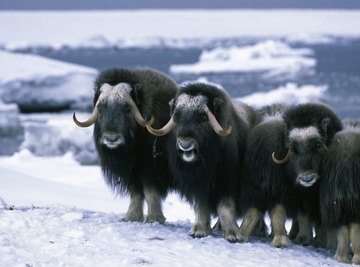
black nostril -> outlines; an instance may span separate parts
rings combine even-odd
[[[302,176],[301,179],[302,180],[305,182],[309,182],[313,181],[316,177],[315,175],[305,175],[307,176]]]
[[[111,133],[106,133],[104,134],[103,134],[101,143],[107,146],[116,146],[123,145],[125,143],[125,139],[124,138],[121,134]]]
[[[115,142],[119,140],[120,138],[120,136],[118,135],[106,135],[105,138],[108,142]]]
[[[177,143],[177,145],[180,149],[184,151],[188,151],[194,149],[195,147],[195,141],[193,139],[189,138],[178,138]]]

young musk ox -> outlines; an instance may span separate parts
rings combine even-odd
[[[236,220],[237,215],[236,208],[236,198],[238,194],[241,165],[245,150],[248,130],[254,115],[251,108],[243,104],[238,104],[236,111],[229,96],[222,90],[214,86],[200,83],[194,83],[182,87],[171,103],[171,119],[162,129],[156,130],[149,125],[147,125],[149,131],[157,136],[169,134],[168,143],[169,165],[176,183],[178,191],[194,206],[196,217],[195,222],[190,233],[193,237],[203,237],[211,234],[210,220],[212,215],[218,215],[225,239],[232,242],[238,241],[241,237]]]
[[[271,105],[258,110],[255,125],[249,134],[248,138],[246,155],[244,161],[244,173],[241,188],[241,192],[240,205],[244,213],[240,231],[243,241],[248,242],[250,235],[254,234],[254,231],[263,219],[264,213],[269,210],[272,228],[273,238],[272,245],[276,247],[284,247],[290,245],[285,228],[286,213],[288,204],[292,195],[289,191],[292,186],[291,182],[287,174],[286,165],[282,165],[274,164],[271,157],[272,151],[277,151],[277,156],[284,156],[286,153],[285,143],[286,135],[286,127],[283,116],[288,107],[281,105]]]
[[[166,195],[171,183],[169,176],[166,170],[167,164],[163,162],[165,159],[161,155],[166,144],[164,138],[156,138],[146,130],[145,125],[152,116],[156,119],[155,126],[161,126],[169,120],[169,101],[175,96],[177,89],[176,83],[166,75],[151,69],[137,69],[133,70],[121,68],[113,68],[100,73],[95,82],[94,108],[91,117],[84,122],[80,122],[73,116],[74,122],[81,127],[88,127],[94,124],[94,140],[99,157],[103,174],[106,182],[116,193],[125,193],[130,195],[130,204],[124,219],[128,221],[143,221],[143,203],[145,198],[148,208],[148,213],[145,221],[164,223],[165,219],[161,207],[161,201]]]
[[[286,157],[280,161],[273,157],[275,163],[283,163],[287,161],[287,171],[295,186],[294,191],[295,200],[293,208],[295,212],[292,216],[296,225],[298,222],[298,233],[291,231],[289,235],[295,238],[295,242],[305,245],[309,245],[313,240],[313,225],[315,225],[318,240],[320,243],[323,236],[319,233],[320,227],[319,186],[320,169],[322,161],[329,145],[334,137],[335,133],[342,129],[342,123],[336,115],[328,106],[321,104],[309,103],[290,108],[284,115],[284,119],[287,131],[287,144],[288,152]]]
[[[360,121],[346,121],[344,124],[344,129],[336,134],[323,161],[320,188],[320,198],[322,221],[323,226],[330,232],[336,232],[337,242],[337,247],[335,259],[341,262],[349,263],[349,248],[351,243],[353,253],[352,264],[360,264]]]

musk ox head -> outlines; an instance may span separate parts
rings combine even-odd
[[[290,176],[295,178],[295,183],[304,187],[311,187],[317,182],[320,177],[319,173],[322,161],[328,146],[336,132],[342,129],[340,121],[331,109],[322,104],[305,104],[289,109],[284,116],[287,127],[287,142],[288,152],[284,159],[277,159],[274,153],[272,155],[273,161],[278,164],[288,163],[288,169]]]
[[[213,97],[203,94],[202,89],[210,90],[209,86],[214,90],[220,90],[215,87],[209,85],[197,84],[188,86],[196,89],[190,92],[184,91],[170,102],[171,110],[171,117],[168,123],[162,129],[153,129],[148,122],[146,126],[149,132],[157,136],[165,135],[171,132],[176,141],[176,150],[179,158],[184,162],[190,163],[198,161],[202,154],[208,152],[214,140],[220,136],[223,137],[230,135],[232,131],[232,127],[230,124],[225,130],[220,124],[215,114],[220,114],[225,100],[217,96]]]
[[[85,121],[81,122],[77,120],[75,113],[73,115],[73,119],[76,125],[80,127],[88,127],[95,123],[94,136],[98,146],[100,145],[108,149],[115,149],[124,146],[129,138],[133,139],[135,134],[134,131],[136,123],[145,128],[145,122],[137,106],[131,97],[131,93],[133,89],[128,83],[120,83],[114,86],[104,83],[100,88],[98,97],[95,103],[93,111],[89,119]]]

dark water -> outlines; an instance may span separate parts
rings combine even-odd
[[[169,74],[178,82],[192,81],[204,76],[208,81],[220,84],[227,90],[232,97],[239,97],[258,92],[264,92],[273,90],[290,82],[300,86],[304,85],[327,86],[328,90],[322,101],[330,105],[343,118],[360,118],[360,40],[339,40],[333,43],[312,45],[303,44],[291,45],[293,47],[310,48],[314,53],[313,57],[317,62],[316,67],[310,72],[304,72],[292,77],[286,76],[269,77],[260,72],[228,73],[211,73],[198,75],[194,74],[175,74],[169,73],[169,66],[175,64],[185,64],[197,62],[202,49],[198,48],[179,49],[175,48],[133,48],[119,49],[115,48],[103,49],[86,49],[38,50],[33,52],[51,58],[83,65],[102,70],[112,67],[151,67]]]

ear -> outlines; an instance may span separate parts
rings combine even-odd
[[[323,133],[327,133],[327,129],[329,124],[330,124],[331,121],[330,118],[324,118],[323,120],[322,118],[321,125],[321,129],[325,132]]]
[[[139,83],[138,83],[134,85],[133,88],[133,94],[134,100],[136,103],[140,103],[141,101],[141,91],[142,85]]]
[[[214,111],[216,114],[219,110],[221,106],[224,102],[224,100],[218,97],[215,97],[213,100]]]
[[[169,104],[171,114],[173,112],[175,100],[174,98],[170,100],[168,104]]]

